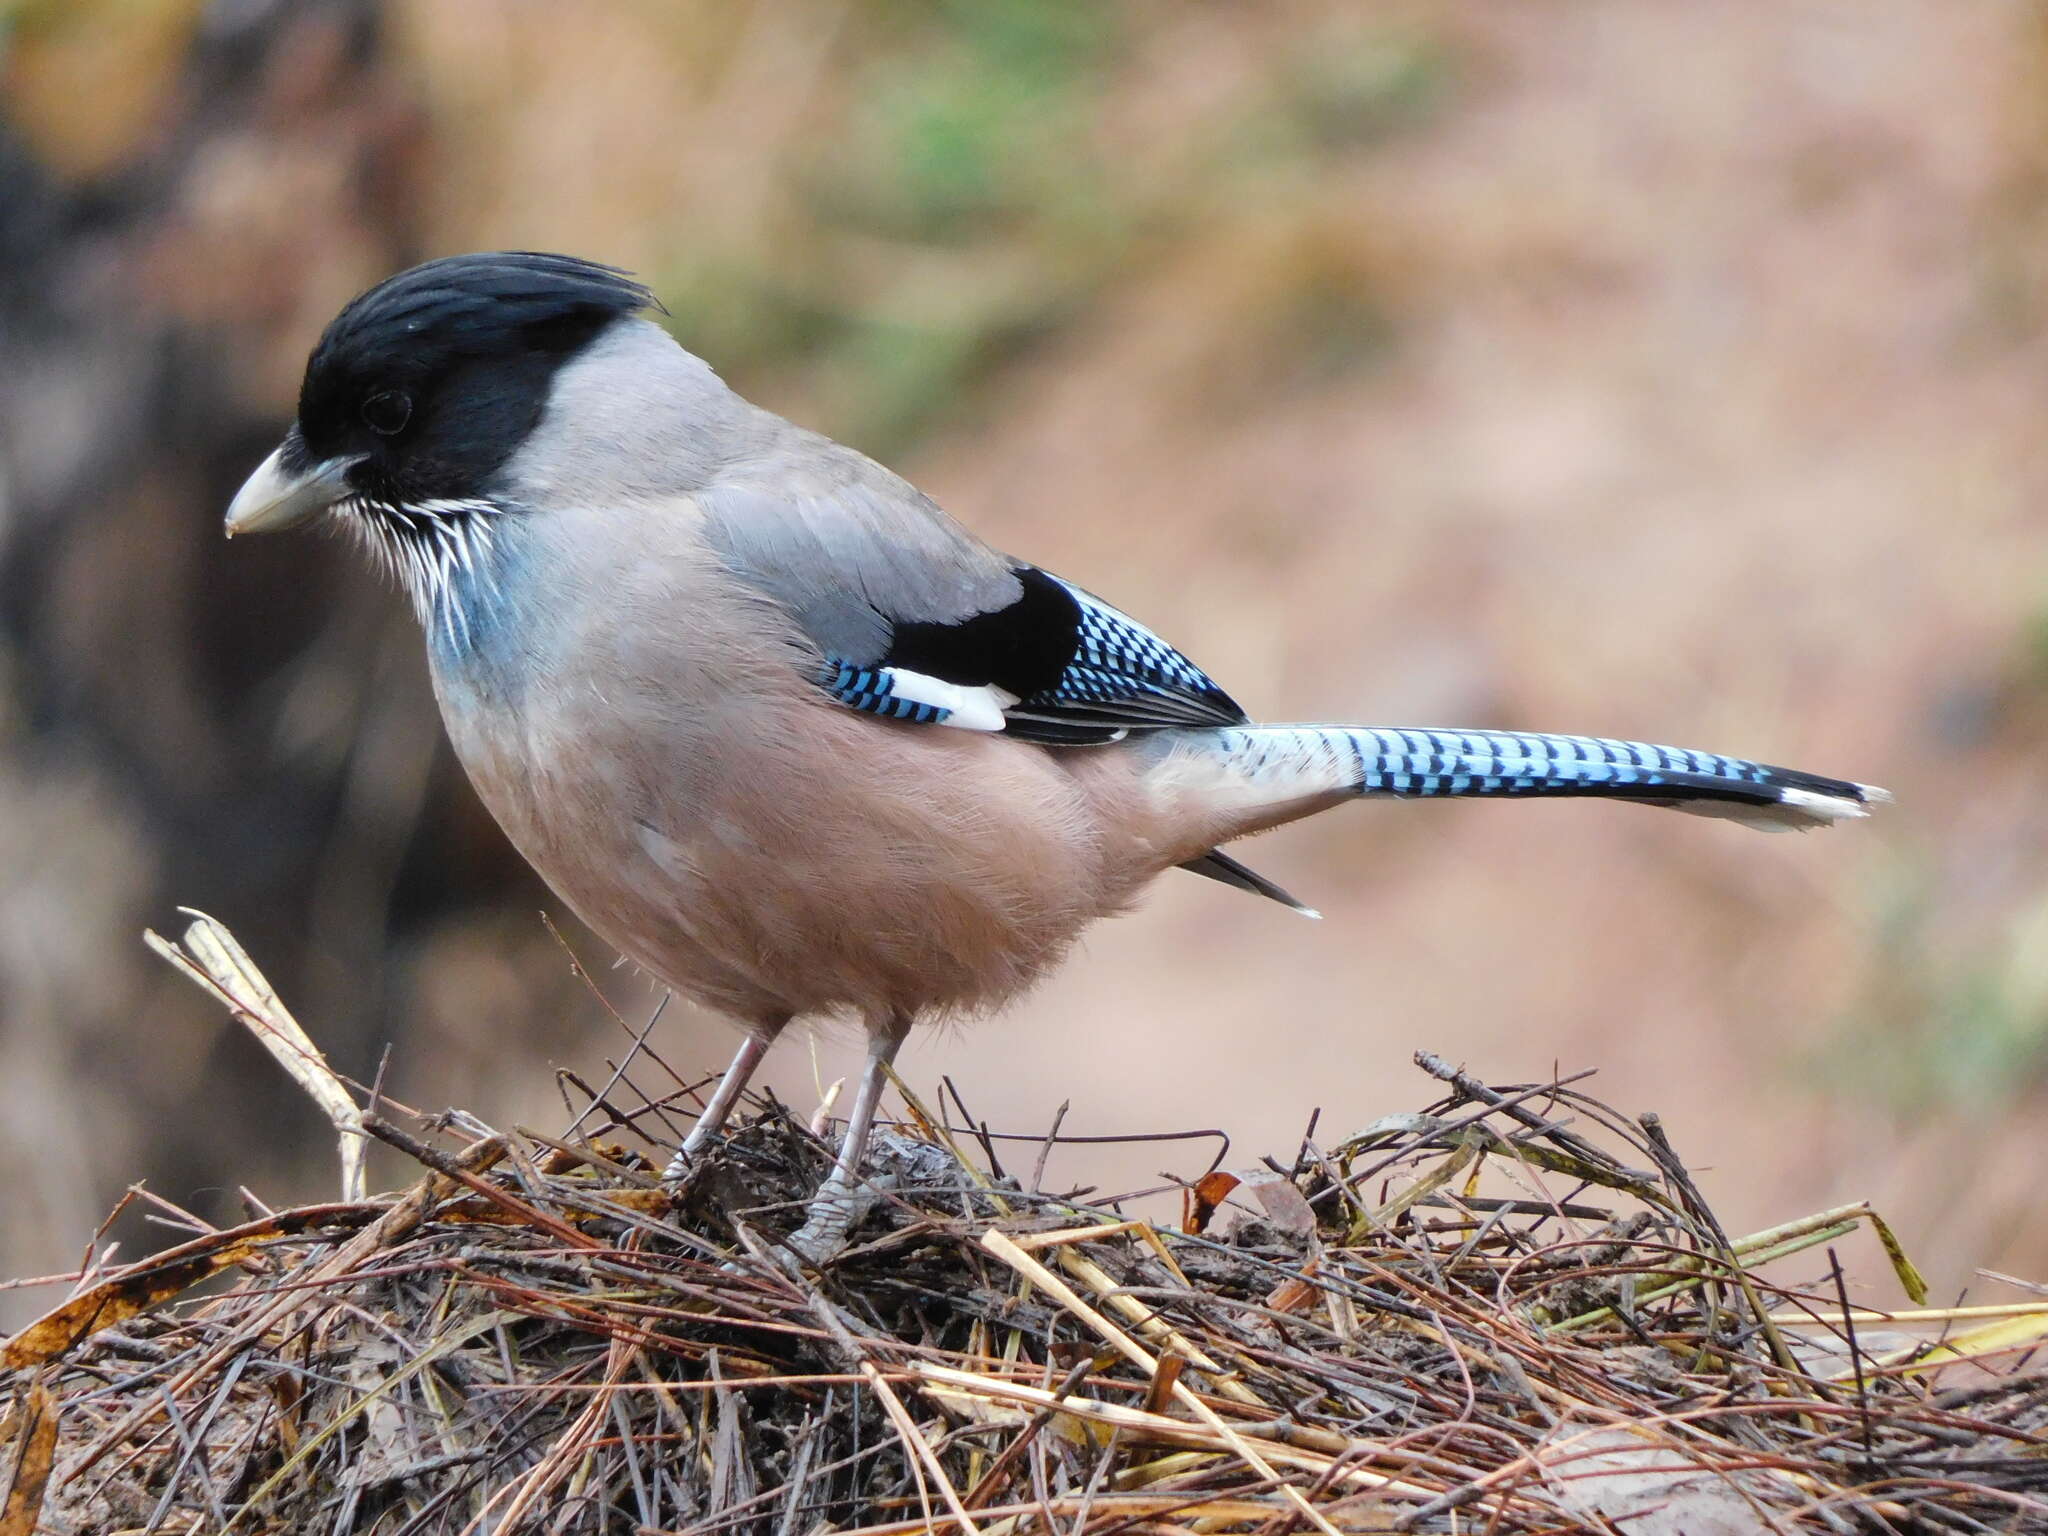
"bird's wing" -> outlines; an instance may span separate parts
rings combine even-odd
[[[1194,664],[1146,628],[1075,585],[984,546],[905,482],[850,452],[715,481],[698,495],[707,538],[729,570],[785,608],[825,658],[819,685],[847,707],[899,719],[1005,733],[1039,743],[1080,745],[1112,741],[1131,731],[1244,722],[1244,712]]]

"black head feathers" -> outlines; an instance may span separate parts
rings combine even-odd
[[[300,394],[296,451],[310,464],[352,455],[362,461],[349,477],[367,495],[397,503],[475,496],[537,423],[555,370],[614,321],[658,304],[650,290],[619,269],[566,256],[531,252],[467,254],[428,262],[391,277],[351,302],[329,326],[309,358]]]
[[[352,301],[329,326],[308,361],[308,386],[339,369],[350,372],[394,365],[405,367],[470,357],[573,350],[611,319],[655,305],[653,293],[619,269],[565,256],[526,252],[473,253],[430,261],[389,278]]]

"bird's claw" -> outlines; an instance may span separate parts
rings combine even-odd
[[[811,1200],[803,1226],[782,1240],[780,1247],[818,1269],[846,1250],[850,1234],[871,1209],[878,1194],[865,1184],[829,1179]]]
[[[696,1151],[686,1141],[672,1156],[661,1174],[661,1184],[673,1193],[682,1188],[701,1164]]]
[[[678,1147],[664,1168],[661,1177],[662,1185],[672,1193],[679,1193],[708,1166],[713,1145],[722,1139],[716,1132],[706,1134],[694,1128]]]

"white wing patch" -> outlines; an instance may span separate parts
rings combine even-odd
[[[880,670],[891,680],[893,696],[947,710],[947,714],[941,723],[951,727],[989,732],[1002,732],[1006,727],[1004,711],[1019,702],[1019,697],[993,685],[959,685],[908,669],[889,667]]]

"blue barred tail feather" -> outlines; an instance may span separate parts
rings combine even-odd
[[[1210,734],[1210,749],[1246,789],[1271,789],[1276,799],[1316,792],[1427,798],[1593,797],[1632,801],[1730,819],[1768,830],[1803,829],[1866,816],[1871,805],[1891,798],[1883,789],[1732,757],[1651,744],[1595,737],[1455,729],[1296,725],[1223,728]]]

